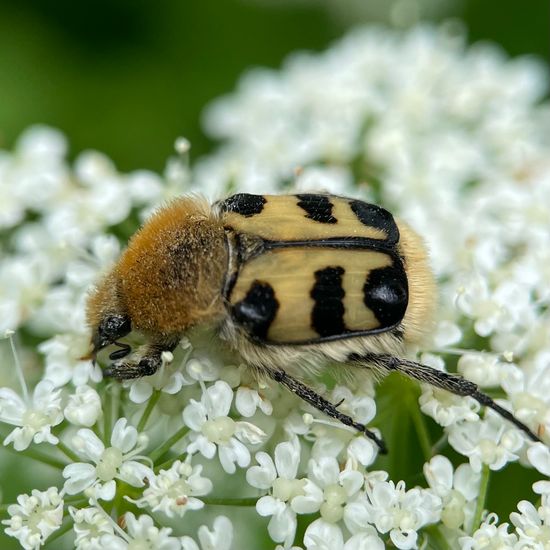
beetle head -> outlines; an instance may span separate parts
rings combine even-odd
[[[129,315],[117,314],[110,314],[102,318],[97,327],[92,334],[92,344],[93,348],[92,353],[94,358],[98,351],[111,344],[116,343],[116,340],[127,335],[131,332],[131,321]]]
[[[91,355],[94,360],[100,350],[112,344],[118,345],[122,349],[112,354],[112,359],[122,358],[130,352],[130,347],[125,344],[119,344],[116,340],[132,332],[132,324],[130,316],[126,311],[119,290],[118,278],[114,272],[104,278],[97,287],[93,290],[88,298],[87,307],[87,313],[88,323],[91,329],[91,342],[92,348]]]

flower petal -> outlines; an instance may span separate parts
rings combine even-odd
[[[256,503],[256,510],[260,516],[270,516],[274,514],[282,513],[286,505],[280,500],[276,499],[269,495],[267,495],[258,499]]]
[[[285,542],[285,546],[290,546],[295,536],[297,524],[296,514],[286,506],[281,513],[273,515],[268,525],[268,532],[271,538],[276,542]]]
[[[530,462],[539,472],[546,476],[550,476],[550,449],[545,445],[543,443],[537,442],[530,447],[527,452],[527,455]]]
[[[233,540],[233,526],[229,518],[222,516],[218,516],[214,521],[213,530],[209,530],[205,525],[198,528],[198,537],[201,544],[202,550],[230,550]]]
[[[68,494],[73,495],[83,491],[94,483],[97,477],[95,468],[93,465],[86,463],[72,463],[65,467],[62,474],[66,480],[64,486],[64,488]]]
[[[270,488],[277,476],[274,464],[272,459],[266,452],[258,452],[255,457],[258,464],[258,466],[253,466],[247,470],[246,477],[247,482],[254,487],[265,490]]]
[[[78,453],[93,461],[97,464],[101,458],[105,448],[104,444],[94,432],[87,428],[79,429],[72,440],[73,447],[77,450]]]
[[[343,535],[341,529],[337,526],[327,522],[322,519],[317,519],[308,526],[304,535],[304,544],[307,550],[341,550],[343,547]]]
[[[294,479],[296,476],[300,459],[300,444],[297,437],[293,437],[290,441],[284,442],[277,445],[275,449],[275,466],[280,477],[284,477],[288,479]]]
[[[210,419],[228,415],[233,397],[233,392],[230,386],[225,381],[218,380],[215,384],[207,388],[205,395],[203,395],[204,405],[206,408],[209,420]]]
[[[120,449],[123,453],[127,453],[135,447],[138,435],[137,431],[133,426],[129,425],[126,418],[119,418],[114,426],[111,437],[111,445]]]
[[[191,399],[189,403],[185,408],[183,412],[183,418],[184,424],[196,432],[200,432],[202,425],[206,422],[207,418],[207,411],[205,406],[201,403],[193,399]]]
[[[130,400],[134,403],[141,404],[148,400],[151,396],[153,391],[153,387],[147,380],[140,379],[133,382],[130,387],[129,396]]]

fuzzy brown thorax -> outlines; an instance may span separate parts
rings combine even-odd
[[[179,335],[189,327],[212,320],[223,312],[221,293],[227,267],[227,253],[223,228],[205,201],[192,197],[185,197],[174,201],[154,214],[134,236],[111,273],[107,275],[89,301],[88,317],[92,326],[97,325],[101,317],[115,311],[130,316],[133,329],[149,335]]]

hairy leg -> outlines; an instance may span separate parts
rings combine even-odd
[[[133,379],[154,374],[162,364],[162,353],[165,351],[173,351],[179,342],[180,337],[160,339],[158,341],[148,344],[142,350],[139,357],[135,359],[121,359],[114,362],[103,371],[104,375],[110,377],[120,380]],[[117,352],[123,350],[117,350],[110,355],[111,359],[115,359],[118,357]]]
[[[273,380],[282,384],[289,390],[311,405],[330,417],[335,419],[346,425],[354,428],[363,433],[377,445],[381,454],[386,454],[387,450],[384,441],[362,424],[356,422],[350,417],[337,410],[336,405],[331,403],[307,386],[292,377],[283,370],[274,370],[266,369]]]
[[[541,441],[539,437],[535,434],[522,422],[511,413],[496,403],[487,395],[481,392],[476,384],[456,374],[443,372],[423,364],[385,354],[378,354],[371,353],[363,355],[353,354],[348,357],[348,362],[358,364],[362,366],[374,366],[389,373],[395,371],[414,379],[448,391],[461,396],[469,396],[474,398],[482,405],[489,407],[520,429],[533,441]]]

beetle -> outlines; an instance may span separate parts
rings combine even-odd
[[[462,396],[470,396],[499,413],[535,441],[540,439],[523,423],[479,389],[477,385],[455,374],[443,372],[404,357],[408,348],[419,344],[432,328],[437,292],[422,239],[406,224],[383,208],[360,200],[327,194],[263,195],[240,193],[212,205],[198,196],[184,196],[157,210],[132,238],[117,263],[88,297],[87,316],[92,332],[93,357],[111,343],[120,347],[109,356],[114,361],[104,372],[119,380],[151,375],[160,367],[162,353],[174,349],[186,331],[197,325],[211,325],[234,351],[238,352],[257,377],[270,377],[327,415],[366,434],[385,452],[384,442],[376,434],[347,415],[300,380],[304,368],[315,371],[328,362],[338,362],[384,375],[394,371]],[[130,346],[117,341],[135,329],[144,334],[149,343],[135,356],[129,358]]]

